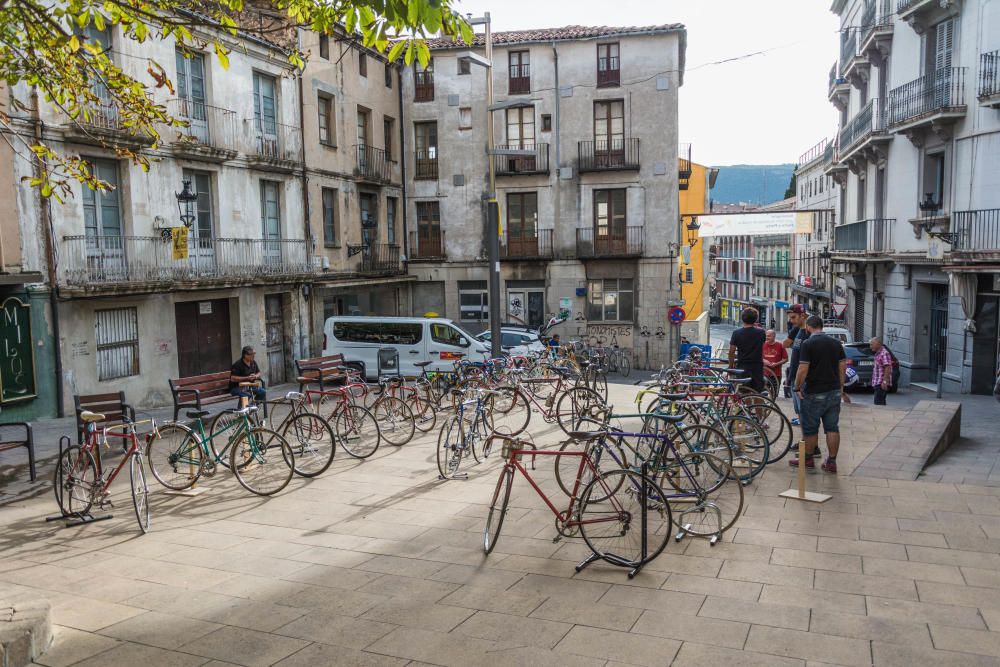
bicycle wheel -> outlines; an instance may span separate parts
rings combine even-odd
[[[590,447],[589,458],[599,473],[628,466],[624,450],[618,441],[608,442],[606,438],[604,442],[583,444],[579,441],[571,440],[566,441],[559,447],[559,451],[581,452],[584,446]],[[573,496],[574,488],[578,497],[583,489],[593,480],[594,476],[588,465],[584,464],[584,470],[580,470],[581,457],[577,455],[560,455],[555,455],[555,477],[560,488],[568,497]],[[609,488],[610,492],[616,492],[618,488]],[[578,474],[580,478],[578,484],[577,480]]]
[[[150,510],[148,500],[148,488],[144,471],[142,465],[142,455],[137,452],[131,456],[130,469],[131,491],[136,517],[142,532],[148,533],[150,525]]]
[[[252,493],[263,496],[273,495],[287,486],[294,472],[294,455],[288,442],[278,433],[262,427],[255,427],[238,435],[231,445],[230,452],[230,467],[242,486]]]
[[[153,476],[160,484],[169,489],[179,491],[190,488],[201,477],[204,466],[204,455],[203,446],[197,433],[182,424],[168,423],[158,428],[147,443],[145,456]]]
[[[767,435],[752,419],[741,416],[729,416],[722,419],[720,425],[729,436],[729,444],[733,454],[732,468],[740,480],[747,483],[762,471],[767,464],[769,451]]]
[[[484,530],[484,554],[489,555],[493,550],[501,530],[508,506],[514,471],[509,465],[505,466],[499,477],[491,503]]]
[[[465,442],[465,424],[460,416],[456,415],[443,426],[439,438],[437,450],[437,464],[441,477],[445,479],[453,479],[458,475],[462,460],[467,453]]]
[[[664,492],[654,480],[628,469],[610,470],[591,481],[580,497],[579,512],[580,532],[586,544],[596,555],[616,565],[637,567],[655,558],[665,548],[671,533],[671,511]],[[617,492],[611,493],[611,488],[618,488]]]
[[[630,373],[631,369],[631,365],[630,360],[627,354],[621,352],[621,357],[619,363],[619,370],[620,374],[624,377],[628,377]]]
[[[64,450],[56,466],[53,483],[56,501],[64,515],[83,515],[89,511],[93,503],[93,491],[98,481],[96,463],[92,454],[75,445]]]
[[[208,427],[208,443],[214,460],[221,466],[230,466],[229,459],[230,444],[238,433],[241,427],[235,424],[243,420],[234,409],[228,409],[214,415]]]
[[[675,430],[671,439],[677,453],[676,457],[668,448],[656,462],[657,467],[665,468],[676,465],[676,458],[685,456],[689,453],[701,453],[711,455],[715,458],[709,460],[710,465],[716,461],[721,461],[730,469],[733,464],[733,451],[729,444],[729,439],[725,433],[714,427],[704,424],[694,424],[683,426]],[[715,472],[721,475],[726,471],[721,468]],[[720,479],[725,480],[724,474]]]
[[[399,399],[388,395],[383,395],[375,404],[371,410],[377,424],[382,437],[389,445],[402,446],[408,443],[413,437],[415,430],[413,413],[407,405]]]
[[[518,435],[525,430],[530,420],[531,414],[530,400],[523,393],[521,389],[514,387],[504,387],[496,390],[497,393],[491,396],[490,407],[490,413],[487,424],[492,432],[501,426],[509,430],[509,435]]]
[[[599,426],[605,422],[607,407],[604,400],[594,390],[581,386],[570,388],[561,395],[556,404],[556,418],[563,431],[568,434],[582,430],[600,430]]]
[[[409,403],[414,416],[414,424],[416,429],[423,433],[428,433],[436,426],[436,410],[431,399],[429,387],[422,388],[418,387],[415,394],[411,396]]]
[[[285,422],[281,434],[288,442],[294,455],[294,473],[304,477],[315,477],[327,470],[333,461],[335,450],[335,439],[333,431],[328,422],[318,415],[310,412],[302,412]]]
[[[790,421],[787,416],[775,402],[763,396],[744,397],[746,416],[752,418],[765,432],[768,438],[769,446],[769,454],[768,463],[773,463],[779,461],[789,452],[793,445],[794,435]]]
[[[381,441],[381,436],[378,424],[370,411],[359,405],[345,405],[333,415],[333,427],[338,443],[350,456],[360,459],[368,458],[377,451]]]
[[[742,512],[744,501],[743,484],[732,482],[736,475],[727,463],[711,454],[691,452],[680,455],[676,468],[661,472],[662,477],[657,478],[658,483],[663,478],[682,495],[667,496],[675,525],[690,534],[703,537],[719,536],[734,525]],[[661,483],[661,488],[665,488],[665,484]]]
[[[591,383],[589,383],[594,391],[601,396],[602,400],[606,402],[608,397],[608,386],[606,373],[603,369],[601,370],[595,371],[595,375]]]

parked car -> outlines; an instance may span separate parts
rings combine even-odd
[[[858,376],[858,380],[851,389],[862,387],[871,388],[874,365],[874,354],[868,343],[845,343],[844,348],[848,365],[854,368]],[[896,393],[898,386],[900,372],[898,360],[890,349],[889,351],[892,361],[892,379],[890,393]]]
[[[511,328],[504,326],[501,330],[501,346],[512,354],[523,355],[544,351],[545,347],[537,334],[522,328]],[[491,340],[491,332],[487,330],[476,336],[477,340],[482,342],[488,347]]]
[[[849,331],[845,328],[839,327],[824,327],[823,333],[836,339],[840,342],[846,344],[853,344],[854,342],[853,337]]]

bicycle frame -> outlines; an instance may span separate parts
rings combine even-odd
[[[97,493],[103,494],[107,492],[110,486],[133,456],[139,451],[138,437],[134,430],[134,424],[125,424],[118,426],[108,426],[103,430],[104,442],[106,443],[109,435],[130,441],[130,443],[119,463],[99,488],[91,489],[92,496],[96,497]],[[95,457],[96,469],[99,479],[104,479],[104,469],[99,451],[100,447],[96,435],[96,428],[93,428],[94,435],[91,445],[94,449],[90,449],[91,453],[96,449],[99,453]],[[127,432],[115,433],[111,429],[128,428]],[[88,451],[85,446],[81,451]]]

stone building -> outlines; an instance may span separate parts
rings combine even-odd
[[[795,251],[792,270],[792,302],[804,305],[810,312],[836,319],[843,318],[846,307],[846,294],[843,282],[833,279],[831,268],[821,255],[832,246],[832,229],[842,190],[836,181],[825,170],[833,156],[834,142],[824,139],[800,156],[796,169],[796,210],[811,213],[811,233],[795,235]],[[835,282],[834,306],[831,310],[830,285],[831,280]]]

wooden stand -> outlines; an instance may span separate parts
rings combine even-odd
[[[780,493],[779,497],[789,498],[804,501],[818,503],[822,503],[830,500],[832,496],[820,493],[806,491],[805,486],[805,464],[806,456],[804,439],[799,442],[798,475],[798,490],[790,489]]]

